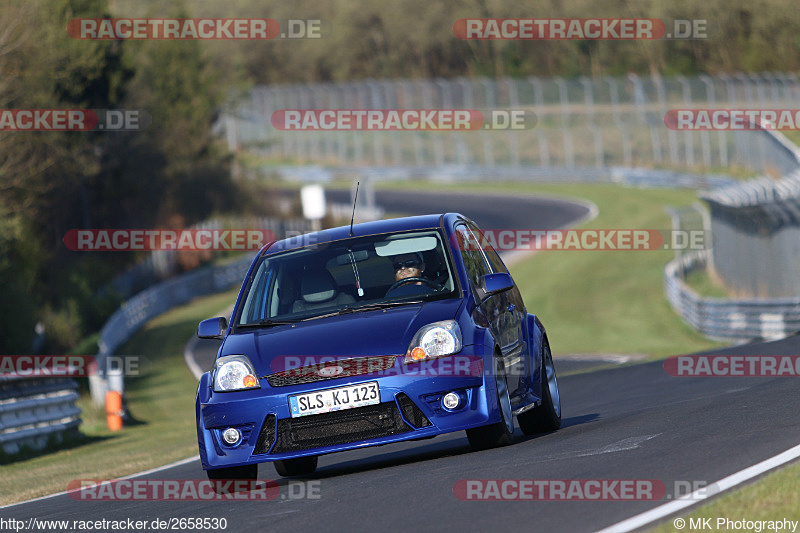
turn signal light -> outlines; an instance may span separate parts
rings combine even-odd
[[[419,347],[415,347],[411,352],[411,358],[416,361],[418,361],[423,360],[426,356],[425,350],[423,348]]]

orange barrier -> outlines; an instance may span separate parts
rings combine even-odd
[[[108,428],[112,431],[117,431],[122,429],[123,425],[123,421],[122,416],[123,412],[122,405],[122,397],[120,393],[116,391],[107,391],[105,402]]]

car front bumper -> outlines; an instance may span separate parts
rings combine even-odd
[[[210,374],[204,374],[200,382],[196,407],[199,450],[204,469],[231,467],[335,452],[429,437],[486,425],[499,420],[494,379],[481,370],[480,375],[455,376],[385,375],[366,374],[352,378],[329,380],[301,385],[274,388],[267,386],[259,390],[213,393],[210,387]],[[380,404],[308,416],[291,418],[288,397],[292,395],[377,380],[380,392]],[[445,409],[441,402],[442,395],[452,391],[462,396],[461,406],[452,411]],[[229,427],[238,428],[243,437],[234,445],[226,445],[222,439],[222,432]],[[486,369],[485,355],[479,355]]]

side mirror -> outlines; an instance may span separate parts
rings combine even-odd
[[[494,273],[483,276],[477,289],[478,295],[481,302],[488,298],[489,296],[509,290],[514,286],[513,280],[509,274],[505,273]]]
[[[225,317],[216,317],[218,318],[207,319],[200,322],[197,331],[197,337],[204,339],[222,339],[228,326],[227,321]]]

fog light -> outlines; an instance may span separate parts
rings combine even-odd
[[[224,431],[223,436],[223,440],[229,445],[233,445],[237,443],[241,438],[241,434],[239,430],[235,428],[229,428]]]
[[[452,410],[458,408],[461,402],[460,396],[454,392],[448,392],[442,399],[442,404],[445,409]]]

